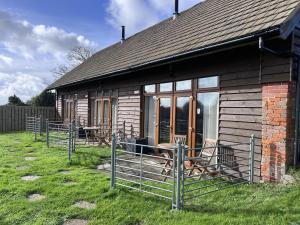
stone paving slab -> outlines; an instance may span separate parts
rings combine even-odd
[[[22,180],[27,181],[32,181],[36,180],[40,178],[40,176],[30,175],[25,176],[21,177]]]
[[[25,160],[28,161],[33,161],[37,160],[37,157],[25,157]]]
[[[28,200],[34,202],[34,201],[38,201],[42,200],[46,198],[46,196],[39,194],[35,193],[37,194],[32,194],[28,196]]]
[[[78,201],[80,202],[76,202],[73,206],[84,209],[94,209],[96,208],[96,204],[95,203],[91,203],[86,201]]]
[[[70,220],[66,220],[63,225],[87,225],[88,223],[88,221],[87,220],[77,219],[68,219]]]
[[[16,170],[23,171],[21,170],[26,170],[31,168],[32,167],[28,166],[24,165],[26,166],[20,166],[16,167]]]

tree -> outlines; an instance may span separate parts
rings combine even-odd
[[[9,96],[8,100],[8,104],[6,105],[15,106],[25,106],[26,104],[18,97],[14,94],[13,96]]]
[[[34,106],[55,106],[56,98],[55,93],[44,91],[42,93],[38,95],[31,98],[31,100],[27,101],[27,104]]]
[[[56,79],[57,79],[64,75],[75,67],[86,61],[89,58],[95,53],[95,50],[88,47],[78,46],[74,48],[66,55],[67,62],[66,65],[60,65],[56,68],[52,70],[52,72],[54,75]]]

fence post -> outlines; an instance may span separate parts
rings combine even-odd
[[[42,116],[40,113],[39,120],[39,133],[41,137],[42,134]]]
[[[176,209],[179,210],[181,209],[181,198],[180,200],[181,194],[181,190],[180,192],[181,186],[181,174],[182,156],[182,147],[181,142],[178,142],[177,145],[177,168],[176,185]]]
[[[249,182],[250,184],[253,183],[254,177],[254,149],[255,143],[254,134],[252,134],[250,138],[249,149]]]
[[[46,140],[47,146],[49,149],[49,121],[50,120],[46,119]]]
[[[115,134],[116,133],[112,134],[112,138],[111,153],[111,187],[114,188],[115,188],[115,182],[116,178],[115,176],[116,172],[115,174],[116,164],[115,166],[116,158],[116,138]]]
[[[27,123],[28,123],[27,112],[25,115],[25,128],[26,132],[28,132],[28,128]]]
[[[125,135],[126,129],[125,131],[126,127],[126,124],[124,123],[126,123],[124,119],[123,124],[123,140],[121,141],[125,141]]]
[[[37,137],[37,118],[38,117],[34,116],[34,122],[33,120],[34,126],[33,130],[34,128],[34,140],[36,143]]]
[[[76,123],[75,120],[72,124],[72,152],[75,152],[75,148],[76,134]]]
[[[69,123],[69,127],[68,142],[68,157],[69,161],[71,161],[71,157],[72,145],[72,123]]]

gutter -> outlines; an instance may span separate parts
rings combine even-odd
[[[184,58],[185,59],[190,56],[201,53],[201,52],[213,50],[213,49],[226,46],[227,45],[232,45],[236,44],[240,42],[250,41],[260,37],[263,35],[269,35],[278,32],[278,36],[280,33],[280,27],[278,26],[268,30],[247,36],[220,43],[192,50],[182,53],[177,54],[149,62],[130,67],[126,69],[119,70],[109,73],[105,75],[100,75],[96,77],[85,80],[81,80],[75,81],[71,83],[51,88],[47,88],[47,90],[62,88],[68,86],[72,86],[84,83],[92,82],[92,81],[116,77],[133,72],[135,72],[145,68],[146,67],[157,66],[172,62],[182,61],[183,59],[180,60],[180,58]]]

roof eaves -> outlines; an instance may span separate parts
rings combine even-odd
[[[280,34],[281,38],[286,39],[287,39],[294,29],[299,23],[300,19],[300,4],[299,2],[297,6],[293,11],[282,24],[280,30]]]
[[[218,43],[211,45],[206,46],[188,51],[170,56],[166,57],[156,60],[130,67],[121,69],[122,70],[117,70],[107,74],[99,74],[98,76],[92,77],[89,79],[81,79],[73,81],[69,83],[65,83],[64,85],[55,85],[55,83],[54,83],[47,88],[47,90],[55,89],[73,85],[84,82],[89,82],[95,80],[108,78],[117,76],[129,73],[140,68],[143,68],[153,64],[157,64],[161,62],[172,60],[174,60],[181,57],[186,57],[190,55],[202,52],[212,50],[210,49],[220,48],[224,46],[234,44],[239,42],[248,41],[249,41],[254,38],[257,37],[264,35],[278,32],[280,35],[280,26],[276,26],[259,32],[248,35],[223,42]]]

